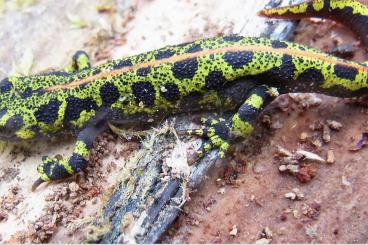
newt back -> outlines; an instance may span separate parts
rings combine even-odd
[[[112,120],[117,121],[133,115],[143,114],[151,115],[164,110],[175,111],[182,107],[181,102],[194,94],[204,94],[210,91],[220,90],[233,81],[250,76],[261,78],[259,82],[278,87],[281,92],[320,92],[332,95],[348,97],[355,96],[364,92],[368,86],[368,67],[360,63],[343,60],[304,46],[288,42],[258,38],[252,38],[237,36],[217,37],[169,47],[114,61],[98,66],[73,73],[58,72],[22,77],[10,77],[0,82],[0,116],[1,135],[7,139],[16,137],[23,139],[31,138],[37,135],[48,135],[70,126],[81,129],[88,121],[104,117],[107,121]]]

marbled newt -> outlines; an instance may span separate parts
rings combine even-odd
[[[86,168],[92,143],[96,136],[107,127],[108,122],[117,123],[132,121],[138,124],[154,118],[158,114],[169,114],[186,111],[194,111],[214,104],[218,107],[234,104],[231,92],[226,94],[229,87],[239,83],[245,86],[234,89],[243,96],[244,102],[240,104],[236,113],[228,119],[204,119],[205,128],[187,132],[207,139],[199,150],[200,155],[214,148],[219,148],[219,156],[223,157],[233,139],[240,137],[245,138],[252,133],[255,120],[266,103],[279,93],[298,92],[314,92],[343,97],[354,97],[368,93],[368,62],[358,63],[334,57],[317,50],[290,42],[260,38],[243,37],[234,35],[207,39],[161,49],[109,62],[95,67],[91,67],[87,54],[79,50],[73,57],[73,71],[65,72],[55,72],[26,76],[13,76],[3,79],[0,83],[0,137],[6,140],[22,140],[31,139],[37,136],[48,136],[65,131],[77,132],[77,139],[73,155],[66,159],[45,156],[37,169],[41,176],[34,184],[34,189],[43,182],[68,177]],[[264,10],[260,14],[266,16],[280,16],[293,17],[314,16],[333,17],[352,26],[364,44],[368,46],[368,7],[356,1],[348,0],[315,0],[294,6]],[[254,78],[254,82],[249,82],[243,78]],[[204,99],[206,94],[211,94],[211,99]]]

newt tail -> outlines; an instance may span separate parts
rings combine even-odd
[[[329,19],[337,21],[350,28],[358,37],[365,47],[368,47],[368,6],[356,0],[313,0],[294,5],[269,9],[263,9],[257,13],[261,16],[282,19],[297,19],[315,17]]]

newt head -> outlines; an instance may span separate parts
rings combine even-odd
[[[11,82],[12,78],[10,77],[4,79],[0,81],[0,140],[15,140],[32,138],[35,134],[34,132],[26,129],[30,127],[26,125],[27,120],[24,119],[27,114],[25,107],[19,106],[20,104],[15,93],[14,84]]]

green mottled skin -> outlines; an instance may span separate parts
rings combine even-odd
[[[28,90],[39,91],[54,85],[67,83],[76,80],[80,77],[88,77],[95,73],[106,70],[110,71],[122,60],[117,60],[95,67],[77,72],[73,74],[52,75],[38,75],[22,77],[9,77],[9,81],[13,84],[13,89],[9,92],[0,94],[1,109],[7,109],[7,113],[0,118],[0,125],[4,126],[8,118],[14,115],[20,115],[24,121],[22,128],[15,133],[20,138],[31,138],[37,134],[31,128],[36,125],[40,127],[40,133],[45,134],[53,133],[66,126],[73,125],[80,128],[95,115],[102,103],[102,98],[98,92],[103,84],[111,83],[119,90],[120,98],[111,105],[111,109],[115,108],[122,109],[124,114],[131,115],[142,113],[152,114],[160,110],[178,107],[180,100],[171,102],[160,96],[161,87],[166,83],[174,83],[179,87],[180,97],[184,97],[194,92],[206,93],[205,78],[211,71],[221,71],[228,82],[251,75],[261,75],[272,68],[282,66],[283,53],[276,53],[255,52],[251,62],[240,68],[234,69],[228,63],[224,61],[222,53],[214,55],[204,55],[197,58],[198,66],[192,79],[177,79],[173,74],[172,70],[173,63],[167,63],[154,67],[147,76],[138,76],[136,70],[95,80],[87,84],[82,88],[78,87],[70,89],[64,89],[52,92],[46,92],[40,95],[36,93],[28,98],[23,99],[20,95]],[[290,56],[296,68],[293,78],[297,79],[300,74],[307,69],[312,67],[321,71],[325,79],[320,86],[321,91],[325,89],[327,94],[334,94],[335,91],[329,93],[328,88],[336,86],[352,92],[347,95],[353,96],[363,88],[367,88],[367,69],[361,64],[343,60],[326,55],[332,60],[339,60],[344,63],[363,67],[354,80],[343,79],[335,75],[333,66],[325,64],[323,60],[294,56]],[[260,38],[243,38],[236,42],[224,41],[222,37],[193,42],[200,45],[204,50],[208,50],[239,45],[249,46],[271,47],[271,40]],[[98,109],[89,111],[83,111],[78,119],[70,121],[64,121],[65,108],[67,104],[66,99],[72,95],[81,99],[90,98],[97,103]],[[132,92],[132,85],[136,83],[150,81],[155,89],[155,100],[153,106],[146,106],[141,103],[137,103]],[[34,113],[39,107],[48,103],[52,98],[60,101],[61,105],[58,111],[58,116],[54,123],[48,124],[37,121]],[[134,65],[154,60],[154,55],[159,51],[153,51],[144,54],[127,58],[131,60]],[[185,54],[187,49],[193,46],[192,43],[181,46],[167,47],[161,50],[168,50],[173,51],[175,56]],[[298,50],[303,49],[312,54],[322,54],[321,52],[296,44],[283,42],[291,50]],[[282,76],[277,86],[281,88],[287,86],[289,82],[284,82]]]
[[[258,84],[252,84],[244,93],[251,92],[234,116],[227,120],[217,119],[207,123],[208,127],[191,133],[209,138],[209,142],[205,143],[201,152],[206,152],[213,148],[219,148],[221,157],[227,151],[231,138],[248,136],[253,130],[254,120],[268,99],[280,93],[295,92],[317,92],[337,96],[350,97],[366,94],[368,86],[368,68],[366,64],[349,61],[337,58],[298,44],[259,38],[230,36],[201,40],[177,46],[172,46],[111,62],[91,68],[87,57],[83,52],[74,57],[73,71],[20,77],[10,77],[0,82],[0,135],[6,139],[29,139],[41,135],[50,135],[65,130],[79,131],[76,148],[71,158],[58,161],[54,158],[45,157],[38,170],[41,174],[41,182],[65,177],[83,169],[87,160],[93,139],[105,128],[107,122],[144,121],[157,115],[196,110],[196,108],[187,108],[186,101],[196,98],[201,106],[215,104],[219,107],[232,103],[231,98],[220,98],[218,93],[242,79],[249,77],[257,78]],[[201,94],[205,97],[192,97]]]

